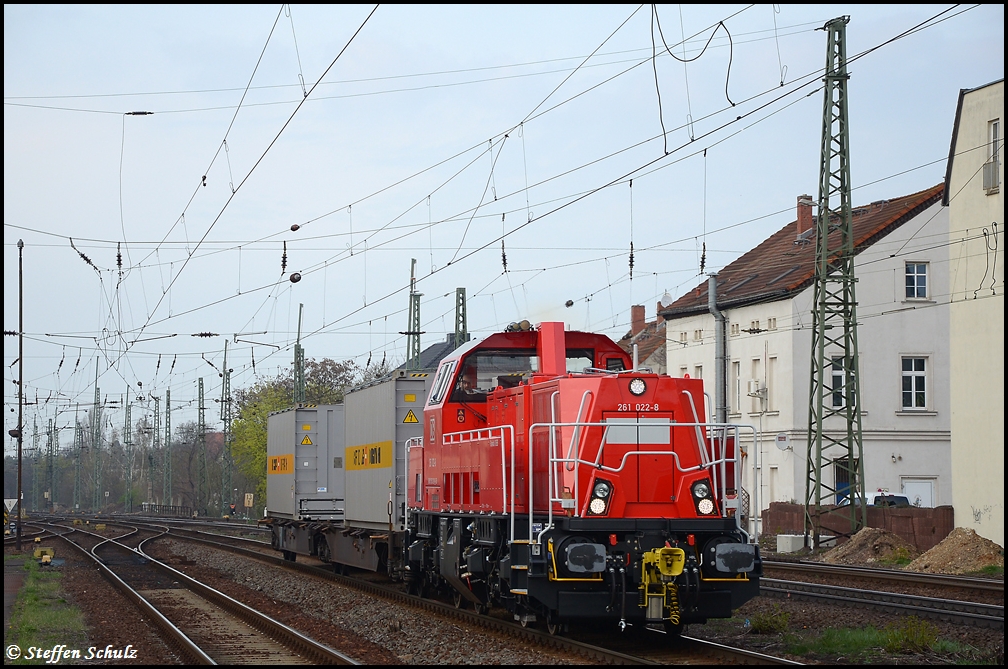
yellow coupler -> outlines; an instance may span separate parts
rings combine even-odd
[[[681,548],[667,547],[650,550],[643,555],[641,581],[641,606],[646,608],[646,618],[650,623],[668,619],[675,625],[679,620],[679,610],[677,594],[677,587],[673,581],[675,577],[682,573],[685,562],[685,553]]]

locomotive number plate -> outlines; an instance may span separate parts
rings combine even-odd
[[[661,410],[658,403],[638,403],[634,404],[628,403],[619,403],[617,411],[638,411],[642,412],[659,411]]]

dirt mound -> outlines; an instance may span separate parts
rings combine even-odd
[[[962,574],[981,571],[985,567],[995,566],[1004,567],[1004,551],[1001,546],[976,534],[972,529],[957,527],[941,542],[911,562],[905,569],[909,571],[948,574]]]
[[[824,562],[835,564],[860,565],[916,558],[920,554],[914,546],[895,534],[879,528],[870,528],[866,527],[854,534],[849,541],[825,553],[822,558]]]

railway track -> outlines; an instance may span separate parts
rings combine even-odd
[[[502,611],[494,610],[494,615],[482,614],[446,603],[418,597],[384,583],[335,574],[331,566],[318,566],[284,560],[273,552],[263,552],[259,546],[249,548],[239,544],[249,541],[235,541],[235,537],[210,537],[210,533],[176,528],[165,536],[195,542],[313,577],[353,588],[395,603],[434,613],[542,646],[576,654],[589,660],[610,664],[718,663],[723,664],[799,664],[784,659],[687,637],[673,644],[660,636],[665,632],[650,630],[631,639],[629,635],[602,634],[603,645],[568,636],[561,636],[517,624],[507,619]]]
[[[795,562],[763,560],[764,572],[778,572],[802,575],[853,577],[859,580],[889,583],[933,586],[958,590],[1000,593],[1003,598],[1004,580],[937,574],[931,574],[900,571],[896,570],[831,564],[816,562]]]
[[[169,644],[190,664],[234,664],[238,663],[275,664],[359,664],[356,660],[325,646],[143,553],[143,544],[164,535],[163,529],[135,526],[115,538],[109,538],[73,527],[54,526],[60,538],[94,561],[104,576],[156,625]]]
[[[760,582],[761,595],[795,599],[822,600],[852,605],[869,607],[895,613],[914,615],[919,617],[1004,630],[1004,607],[956,600],[943,599],[830,585],[764,578]]]

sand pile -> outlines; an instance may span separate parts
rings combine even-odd
[[[849,541],[823,554],[822,561],[833,564],[860,565],[872,564],[900,559],[913,559],[920,554],[914,546],[895,534],[879,528],[870,528],[866,527],[854,534]]]
[[[963,574],[977,572],[986,567],[995,566],[1004,568],[1004,551],[1001,546],[976,534],[972,529],[957,527],[940,543],[918,557],[905,567],[906,570],[930,573],[953,574]]]

